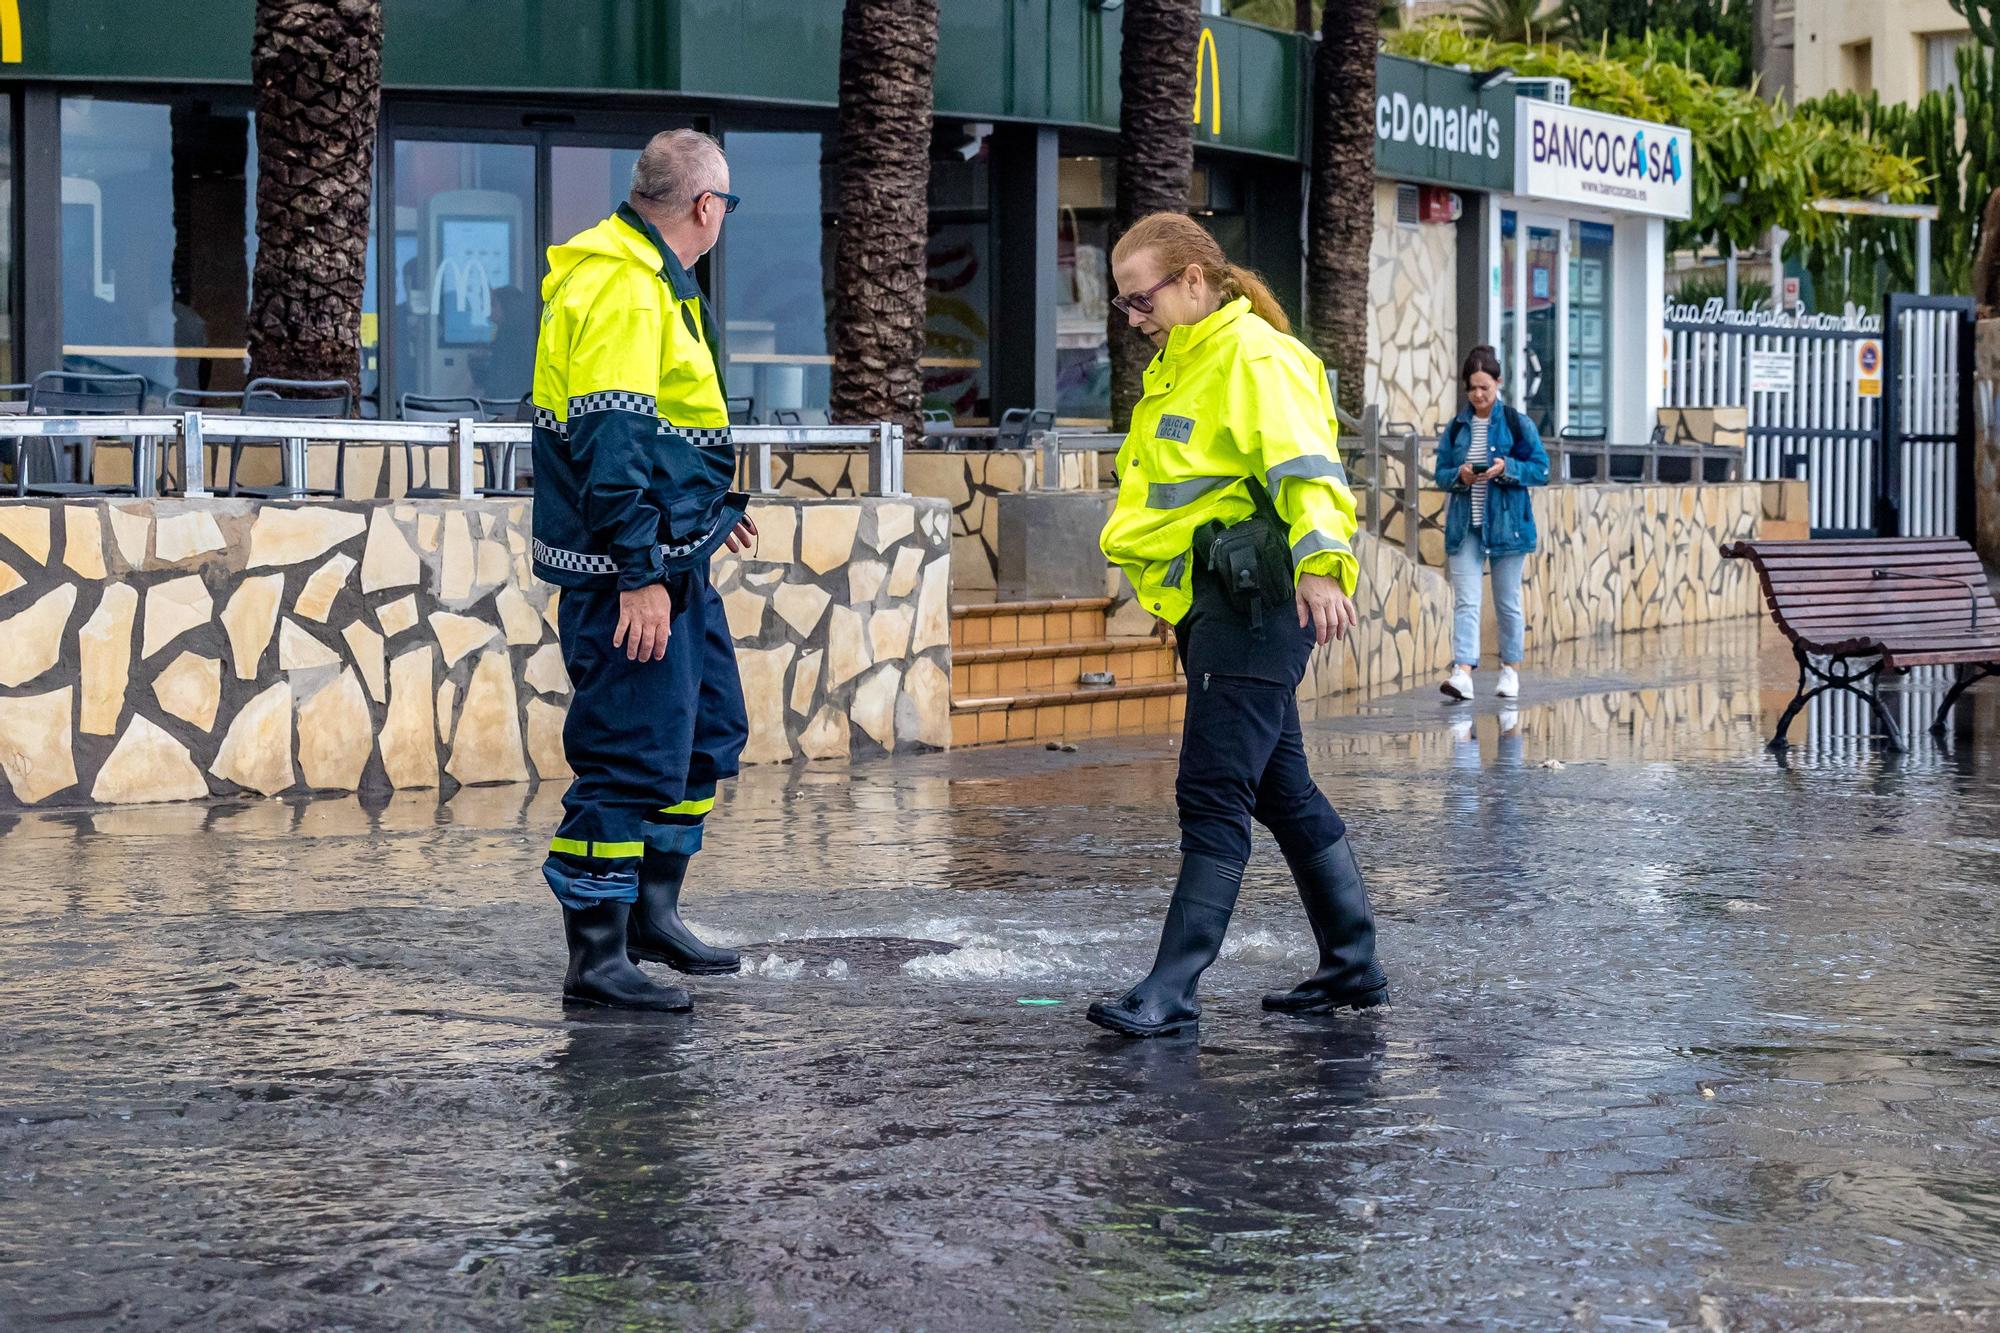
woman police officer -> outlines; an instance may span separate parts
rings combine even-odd
[[[1143,606],[1173,628],[1189,691],[1176,792],[1183,857],[1151,974],[1119,999],[1090,1006],[1089,1021],[1130,1037],[1167,1036],[1198,1023],[1197,980],[1219,953],[1251,849],[1251,819],[1271,829],[1292,871],[1320,950],[1318,971],[1289,992],[1264,997],[1266,1009],[1300,1014],[1381,1004],[1388,988],[1374,955],[1374,926],[1362,878],[1343,823],[1310,777],[1295,694],[1314,646],[1342,636],[1357,620],[1349,595],[1359,568],[1350,548],[1355,509],[1334,444],[1337,425],[1322,363],[1289,334],[1289,322],[1258,277],[1228,263],[1213,236],[1187,215],[1160,213],[1139,220],[1113,250],[1116,307],[1158,348],[1118,458],[1119,494],[1100,542],[1106,555],[1127,574]]]

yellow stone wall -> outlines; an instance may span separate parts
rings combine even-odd
[[[1531,658],[1545,662],[1555,644],[1636,630],[1704,624],[1762,614],[1757,579],[1744,563],[1721,559],[1719,546],[1786,526],[1788,519],[1768,517],[1774,503],[1781,515],[1805,503],[1800,482],[1769,496],[1763,483],[1749,482],[1694,486],[1553,486],[1533,491],[1541,546],[1523,571],[1527,645]],[[1443,566],[1442,491],[1423,491],[1419,501],[1426,515],[1417,563],[1406,556],[1398,523],[1390,541],[1362,531],[1354,541],[1361,572],[1355,595],[1361,625],[1347,640],[1317,649],[1299,693],[1302,700],[1316,700],[1352,690],[1379,688],[1443,672],[1450,665],[1453,600]],[[1110,572],[1112,633],[1144,633],[1151,620],[1139,610],[1121,573]],[[1483,648],[1492,655],[1496,636],[1489,589],[1483,605]]]
[[[915,450],[906,451],[904,462],[904,489],[911,495],[946,500],[951,514],[953,586],[958,595],[989,593],[997,586],[999,528],[996,496],[1042,487],[1043,456],[1041,450]],[[866,451],[816,450],[799,452],[773,451],[772,484],[779,494],[806,497],[830,497],[863,493],[870,485],[870,462]],[[1099,454],[1066,450],[1061,456],[1060,489],[1097,489],[1100,484]]]
[[[568,778],[560,737],[569,684],[554,631],[558,593],[531,575],[527,500],[272,505],[248,500],[0,501],[0,806],[147,802],[219,795],[418,788]],[[778,498],[752,507],[762,535],[746,556],[719,555],[711,569],[739,655],[752,726],[746,763],[945,746],[949,740],[950,514],[942,501],[858,498],[824,503]]]

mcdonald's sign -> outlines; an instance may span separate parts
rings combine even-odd
[[[1202,121],[1204,101],[1203,69],[1205,56],[1208,76],[1208,100],[1210,108],[1210,135],[1220,135],[1222,111],[1221,83],[1216,39],[1211,29],[1203,26],[1195,54],[1196,73],[1191,122],[1198,127]]]
[[[21,63],[23,59],[21,21],[19,0],[0,0],[0,63]]]

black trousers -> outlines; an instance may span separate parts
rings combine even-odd
[[[1312,778],[1304,752],[1296,690],[1314,646],[1311,631],[1300,630],[1290,609],[1266,617],[1255,631],[1229,608],[1219,588],[1198,581],[1195,608],[1176,630],[1189,690],[1176,791],[1182,851],[1240,863],[1250,859],[1252,820],[1268,827],[1289,860],[1311,855],[1344,837],[1345,825]]]

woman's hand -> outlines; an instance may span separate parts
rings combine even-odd
[[[1459,485],[1470,488],[1481,476],[1471,463],[1467,462],[1461,465],[1457,474]]]
[[[1506,457],[1502,457],[1494,461],[1490,468],[1481,475],[1479,479],[1490,482],[1504,476],[1506,472]]]
[[[1331,640],[1344,638],[1345,632],[1358,624],[1358,614],[1351,600],[1332,577],[1310,573],[1299,576],[1297,587],[1297,605],[1300,628],[1313,627],[1317,644],[1326,644]]]

